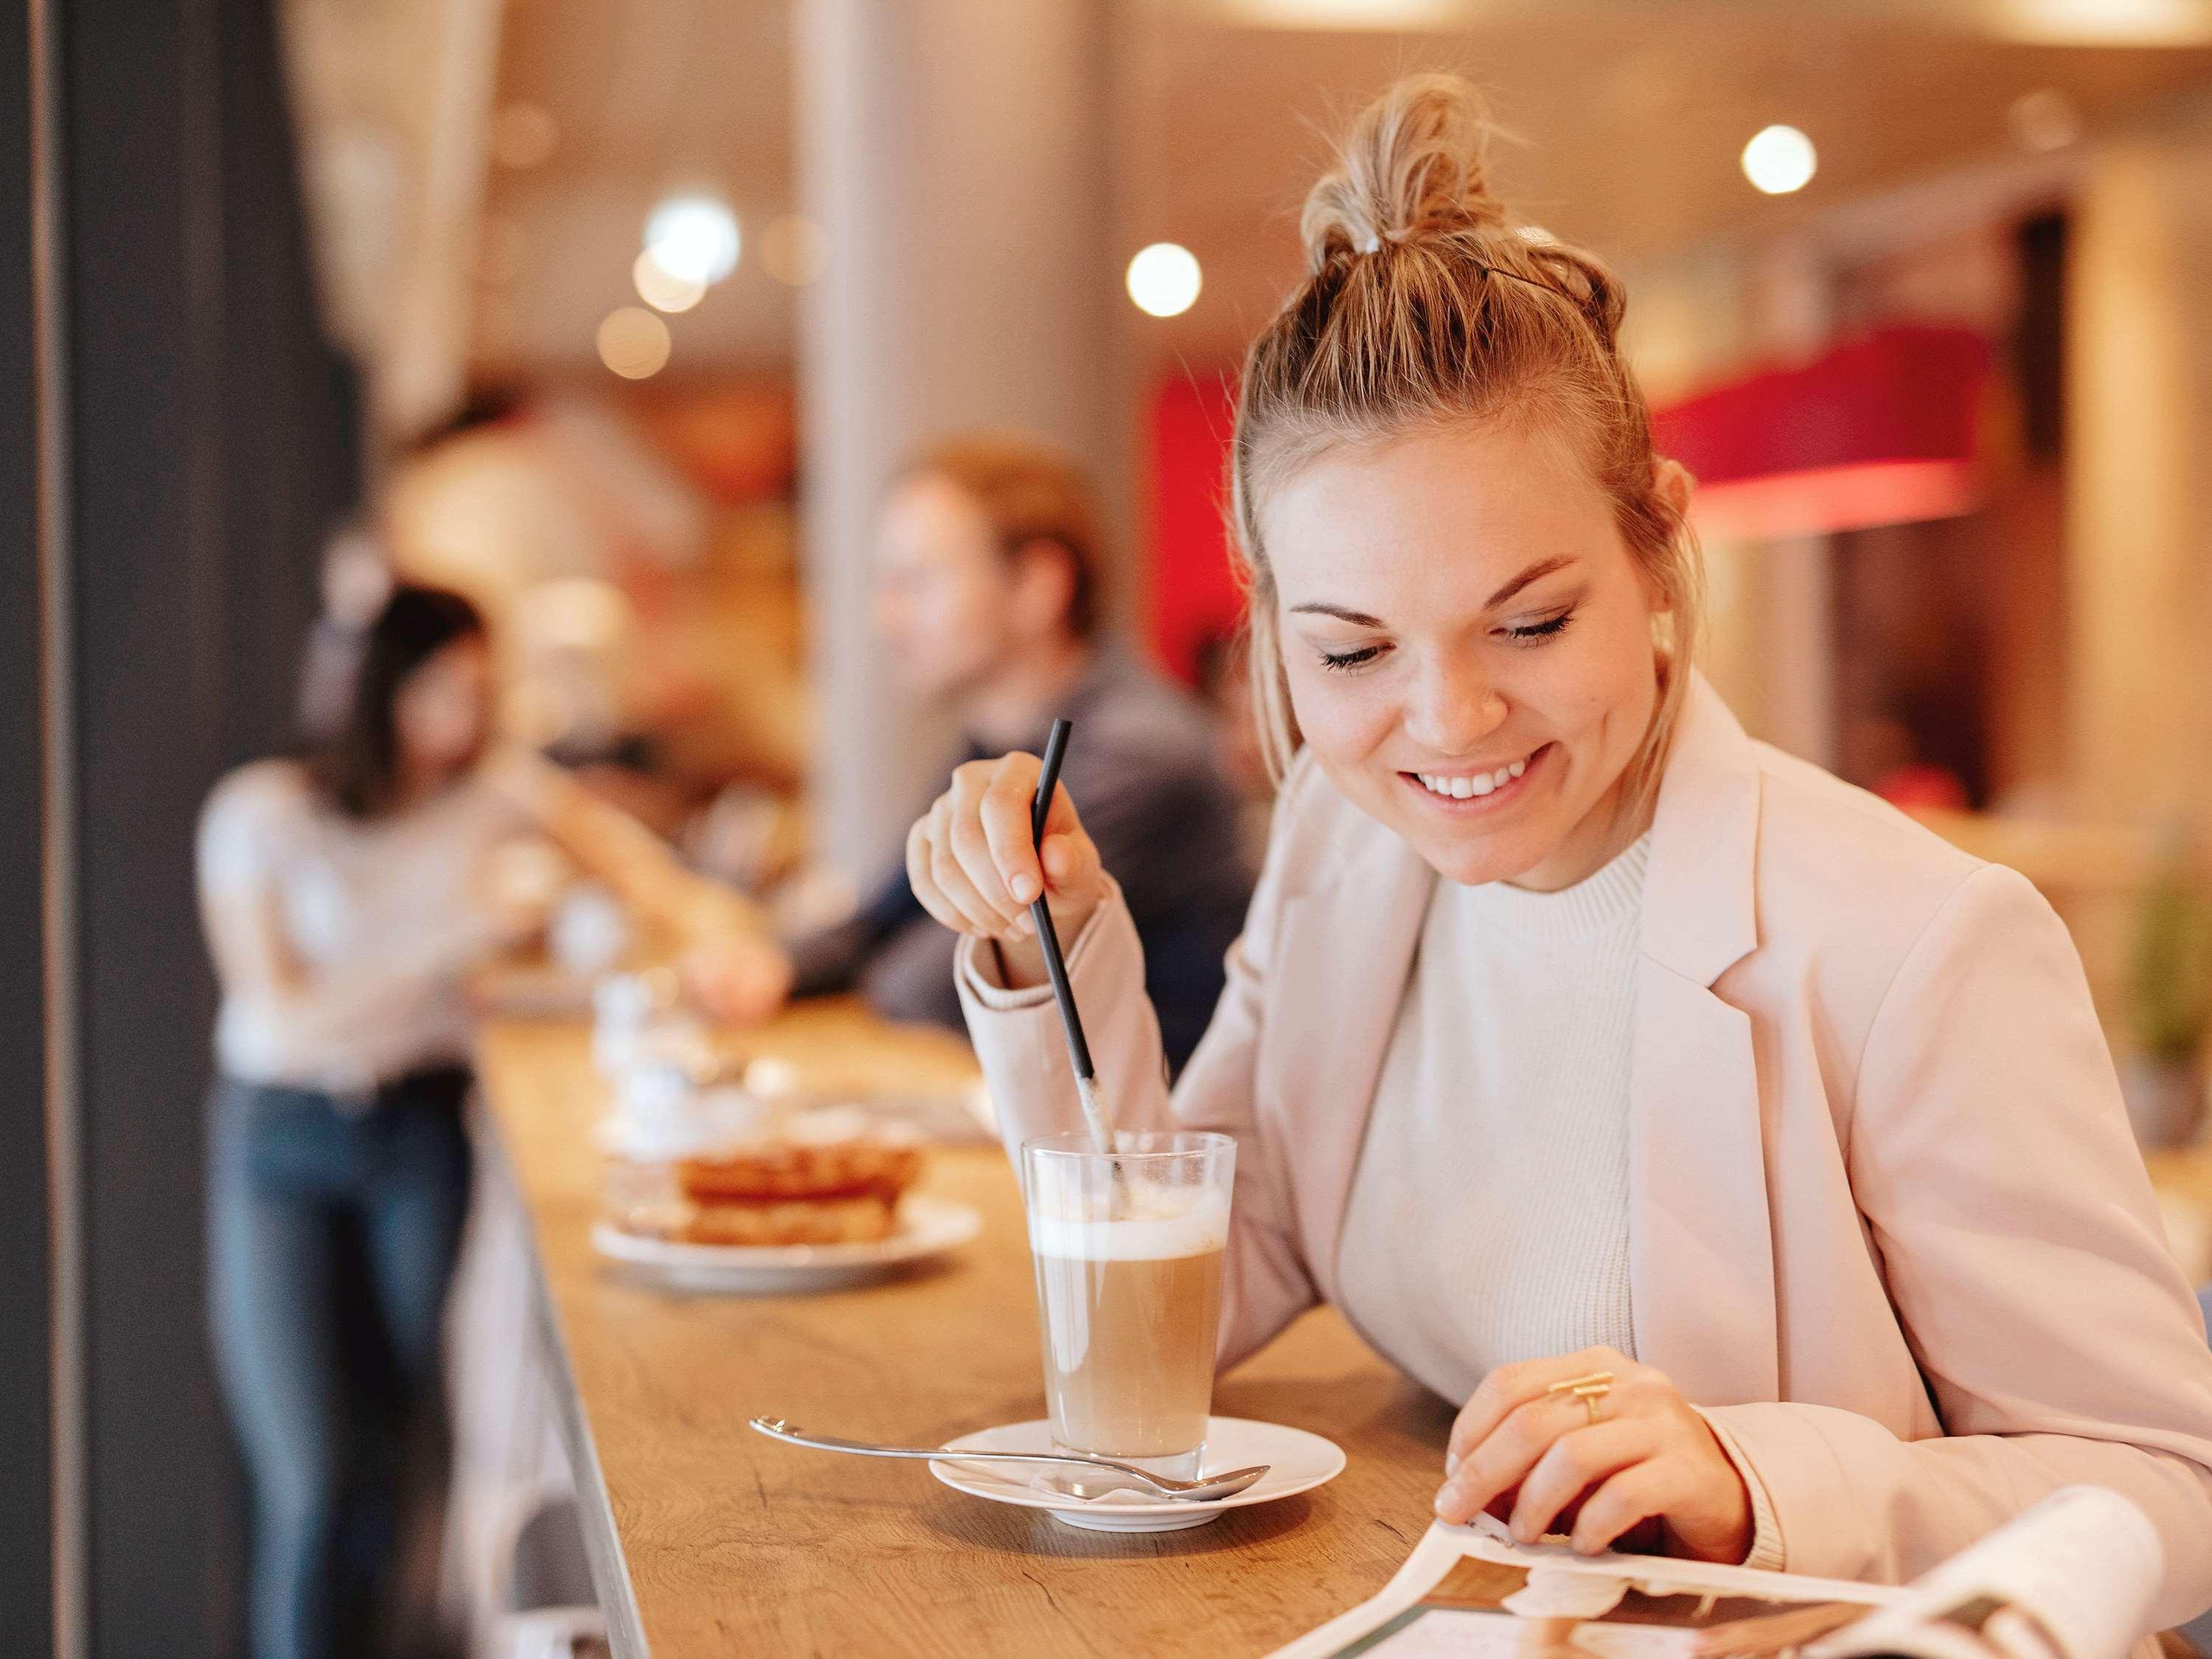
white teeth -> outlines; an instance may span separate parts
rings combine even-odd
[[[1490,774],[1454,776],[1424,774],[1413,775],[1431,793],[1451,799],[1461,799],[1485,796],[1523,775],[1528,763],[1524,760],[1513,763]]]

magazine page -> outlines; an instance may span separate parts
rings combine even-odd
[[[1772,1650],[1810,1642],[1860,1619],[1903,1594],[1893,1588],[1807,1578],[1659,1557],[1609,1553],[1584,1558],[1562,1544],[1522,1545],[1486,1514],[1467,1526],[1434,1522],[1388,1586],[1376,1596],[1278,1651],[1274,1659],[1455,1659],[1519,1653],[1532,1637],[1562,1644],[1571,1631],[1575,1645],[1600,1659]]]
[[[2062,1489],[1917,1580],[1891,1608],[1820,1645],[1820,1652],[1838,1656],[1887,1651],[1934,1652],[1927,1634],[1942,1628],[1978,1637],[1982,1648],[2029,1659],[2054,1652],[2066,1659],[2116,1659],[2144,1630],[2164,1571],[2163,1553],[2155,1528],[2139,1508],[2108,1489],[2083,1486]]]

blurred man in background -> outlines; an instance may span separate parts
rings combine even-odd
[[[1241,847],[1238,797],[1216,764],[1214,738],[1203,709],[1104,635],[1098,519],[1089,483],[1072,459],[1034,440],[968,436],[921,456],[891,491],[878,530],[875,626],[902,679],[914,694],[957,711],[964,746],[947,764],[1022,750],[1040,753],[1053,719],[1064,714],[1076,726],[1062,779],[1126,896],[1145,950],[1147,983],[1170,1068],[1180,1069],[1207,1024],[1224,982],[1223,955],[1241,928],[1253,877]],[[883,879],[852,919],[796,946],[796,989],[802,994],[859,988],[882,1013],[961,1026],[952,969],[956,937],[933,924],[912,896],[902,863]]]

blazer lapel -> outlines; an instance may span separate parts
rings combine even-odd
[[[1715,1405],[1778,1400],[1778,1361],[1772,1254],[1749,1016],[1647,957],[1639,966],[1631,1103],[1631,1284],[1638,1355],[1668,1375],[1692,1402]]]
[[[1335,1300],[1337,1243],[1382,1065],[1407,983],[1436,876],[1394,833],[1379,830],[1362,853],[1328,886],[1287,897],[1279,914],[1277,972],[1281,990],[1272,1016],[1279,1022],[1264,1050],[1271,1062],[1260,1081],[1261,1110],[1278,1109],[1297,1143],[1287,1170],[1308,1268],[1324,1297]]]
[[[1659,797],[1646,876],[1631,1083],[1632,1291],[1638,1358],[1668,1373],[1690,1400],[1710,1406],[1779,1399],[1778,1334],[1760,1101],[1749,1017],[1712,992],[1713,982],[1757,945],[1754,875],[1760,777],[1750,741],[1701,677],[1695,682]]]

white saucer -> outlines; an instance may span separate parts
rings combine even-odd
[[[1089,1501],[1031,1485],[1035,1474],[1052,1475],[1048,1467],[933,1460],[927,1467],[939,1480],[958,1491],[996,1502],[1046,1510],[1064,1524],[1096,1530],[1141,1532],[1176,1530],[1206,1524],[1229,1510],[1268,1502],[1315,1488],[1334,1478],[1346,1466],[1343,1450],[1323,1437],[1293,1428],[1249,1419],[1215,1416],[1209,1419],[1203,1467],[1212,1472],[1267,1463],[1270,1472],[1243,1492],[1210,1504],[1138,1498],[1127,1491]],[[1052,1451],[1048,1421],[1039,1419],[981,1431],[947,1443],[947,1452]]]
[[[592,1243],[602,1255],[678,1289],[727,1294],[777,1294],[837,1288],[881,1278],[900,1266],[936,1255],[974,1238],[981,1228],[981,1215],[971,1206],[923,1194],[908,1194],[900,1202],[896,1231],[877,1242],[815,1245],[744,1247],[672,1242],[632,1234],[602,1219],[592,1228]]]

